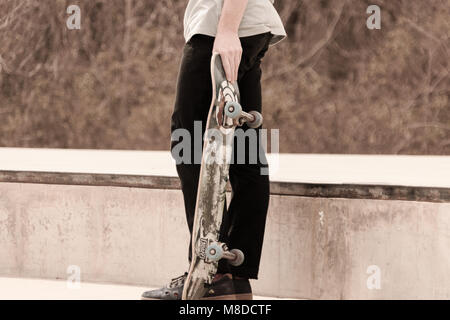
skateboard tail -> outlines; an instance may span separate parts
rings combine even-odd
[[[207,292],[207,288],[205,286],[205,282],[202,278],[199,278],[195,279],[191,279],[190,285],[187,289],[186,292],[186,296],[182,298],[190,297],[188,298],[191,300],[198,300],[202,298],[206,293]]]

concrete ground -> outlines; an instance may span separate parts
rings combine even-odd
[[[79,288],[69,287],[74,283],[67,283],[67,281],[17,278],[8,278],[2,277],[0,280],[0,300],[140,300],[141,293],[151,288],[133,286],[106,284],[81,283]],[[254,300],[279,300],[278,298],[254,296]]]

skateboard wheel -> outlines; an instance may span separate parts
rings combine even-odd
[[[247,125],[251,128],[255,129],[259,127],[263,124],[263,117],[260,112],[254,111],[250,111],[249,113],[253,115],[255,118],[255,120],[251,122],[248,122]]]
[[[206,249],[206,256],[209,260],[216,261],[220,260],[221,259],[223,255],[223,251],[222,247],[216,244],[210,244]]]
[[[232,266],[236,266],[236,267],[241,265],[244,261],[244,254],[241,250],[237,249],[232,249],[230,252],[234,254],[237,257],[233,260],[230,260],[229,262]]]
[[[226,116],[233,119],[237,118],[241,115],[242,111],[242,108],[240,104],[236,102],[227,102],[226,106],[224,111]]]

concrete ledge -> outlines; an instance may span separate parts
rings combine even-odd
[[[271,194],[276,195],[327,198],[365,199],[384,200],[400,200],[415,201],[438,202],[450,202],[450,188],[426,187],[415,187],[384,185],[332,184],[321,184],[290,182],[283,182],[271,181]],[[180,183],[178,178],[167,176],[146,176],[115,174],[62,173],[40,172],[0,171],[0,182],[72,185],[99,186],[110,186],[135,188],[166,189],[171,190],[180,189]],[[228,185],[228,191],[232,190]]]
[[[404,157],[338,156],[280,155],[280,171],[271,175],[271,197],[259,280],[253,283],[254,293],[265,296],[316,299],[450,299],[450,200],[449,157]],[[82,281],[157,287],[166,283],[169,278],[180,274],[187,269],[188,233],[185,220],[183,201],[170,155],[160,152],[121,152],[0,149],[0,276],[32,278],[68,279],[67,268],[73,265],[80,267]],[[374,275],[371,270],[377,270],[381,287],[373,288],[368,285]]]
[[[255,294],[265,296],[316,299],[450,299],[450,258],[449,254],[450,232],[450,203],[320,198],[271,195],[259,281],[253,282]],[[73,264],[80,268],[82,281],[157,287],[187,270],[188,237],[181,193],[177,190],[111,187],[9,183],[0,183],[0,275],[5,276],[56,279],[68,279],[67,268]],[[366,286],[370,275],[367,271],[373,265],[380,269],[381,290],[371,290]]]

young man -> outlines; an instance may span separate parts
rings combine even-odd
[[[217,52],[221,55],[227,79],[232,82],[237,81],[240,89],[241,103],[245,111],[254,110],[261,112],[261,61],[270,45],[274,44],[286,36],[281,20],[273,5],[273,0],[190,0],[185,15],[184,24],[186,44],[184,49],[178,81],[176,101],[172,119],[172,132],[178,129],[188,130],[194,140],[194,123],[201,122],[204,133],[212,96],[212,85],[210,71],[210,62],[213,52]],[[229,175],[233,196],[222,224],[221,240],[227,243],[230,248],[240,248],[245,254],[245,261],[240,267],[232,267],[221,261],[215,278],[205,297],[212,299],[252,299],[252,294],[249,279],[257,279],[270,192],[268,176],[261,174],[261,168],[268,165],[263,152],[256,163],[231,164]],[[200,150],[196,150],[192,147],[191,162],[178,164],[177,170],[181,183],[188,226],[192,236],[200,167],[194,160],[199,158]],[[170,284],[162,289],[144,292],[142,299],[163,299],[168,300],[181,299],[186,274],[172,280]],[[172,147],[180,141],[172,141]],[[250,149],[247,140],[246,151]],[[243,130],[249,130],[244,124]],[[189,253],[189,261],[191,257],[191,247]]]

